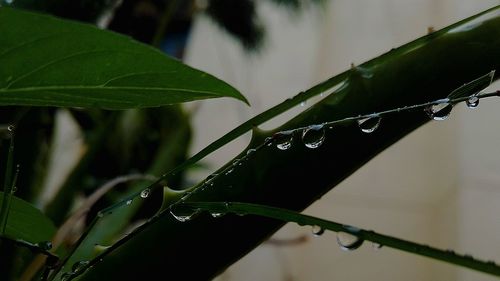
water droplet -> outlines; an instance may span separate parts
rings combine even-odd
[[[315,226],[312,226],[312,234],[317,237],[322,235],[325,231],[323,228],[317,225],[313,225]]]
[[[344,232],[338,232],[337,235],[337,242],[341,249],[345,251],[352,251],[359,248],[363,243],[364,241],[358,237],[348,233]]]
[[[291,131],[288,131],[284,132],[276,133],[274,139],[275,137],[276,147],[281,150],[286,150],[292,147],[293,139],[293,132]]]
[[[143,190],[142,190],[140,194],[140,197],[145,199],[146,198],[150,195],[150,190],[151,189],[147,188]]]
[[[453,106],[452,104],[448,102],[448,99],[444,99],[442,102],[428,106],[425,110],[429,117],[435,120],[439,121],[446,120],[449,116],[452,110]]]
[[[37,246],[42,249],[42,250],[47,251],[51,250],[53,246],[51,241],[45,241],[37,243]]]
[[[130,199],[126,201],[126,205],[131,205],[131,204],[133,200],[131,199]]]
[[[11,124],[9,126],[8,124],[7,130],[11,132],[14,132],[15,130],[15,125]]]
[[[85,267],[91,262],[84,260],[76,262],[75,262],[72,267],[72,271],[74,272],[78,272],[84,269],[84,267]]]
[[[60,280],[63,281],[67,281],[71,279],[73,277],[74,273],[71,272],[67,272],[63,274],[62,275]]]
[[[377,251],[381,249],[383,246],[382,244],[377,243],[373,242],[372,244],[372,248]]]
[[[471,109],[476,109],[479,103],[479,97],[477,95],[473,95],[469,97],[467,101],[466,99],[466,106]]]
[[[255,149],[251,148],[253,149],[248,149],[246,153],[246,155],[250,155],[256,151],[256,149]]]
[[[307,102],[308,101],[302,101],[300,104],[301,108],[302,107],[306,106]]]
[[[225,213],[217,212],[210,212],[211,216],[214,218],[219,218],[225,215]]]
[[[325,132],[322,125],[312,125],[314,126],[310,126],[303,131],[302,135],[302,139],[306,147],[313,149],[317,148],[324,142],[325,138]]]
[[[380,124],[381,118],[380,116],[374,116],[370,117],[362,119],[358,119],[358,125],[363,133],[370,133],[374,132],[378,128]]]
[[[201,211],[198,209],[194,209],[190,207],[188,207],[184,205],[175,205],[170,208],[170,212],[173,217],[180,222],[186,222],[190,220],[196,216]]]
[[[225,175],[228,175],[232,173],[234,169],[232,168],[228,169],[225,173]]]

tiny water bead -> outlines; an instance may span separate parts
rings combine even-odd
[[[358,119],[357,121],[360,128],[362,132],[367,133],[371,133],[378,129],[379,126],[381,121],[381,117],[379,116],[371,116],[373,117],[369,117],[362,119]]]
[[[150,190],[151,189],[147,188],[143,190],[142,190],[140,194],[140,197],[145,199],[146,198],[150,195]]]
[[[357,249],[362,245],[364,241],[358,237],[348,233],[344,232],[338,232],[337,235],[337,242],[340,248],[345,251],[352,251]]]
[[[471,95],[466,101],[466,106],[471,109],[476,109],[479,103],[479,97],[476,95]]]
[[[225,213],[219,212],[210,212],[210,215],[214,218],[219,218],[225,215]]]
[[[302,136],[302,140],[304,144],[307,148],[314,149],[318,148],[324,142],[325,138],[325,132],[323,126],[324,125],[313,125],[303,130]]]
[[[253,149],[248,149],[246,153],[246,155],[250,155],[254,153],[256,150],[256,149],[251,148]]]
[[[429,117],[435,120],[439,121],[446,120],[449,116],[453,108],[453,106],[447,99],[444,100],[438,103],[428,106],[425,110]]]
[[[51,250],[53,246],[51,241],[45,241],[37,243],[37,246],[42,249],[42,250],[47,251]]]
[[[9,126],[8,124],[7,130],[10,132],[14,132],[15,130],[15,125],[11,124]]]
[[[90,262],[86,260],[82,260],[82,261],[75,262],[72,267],[72,271],[74,272],[78,272],[83,270]]]
[[[126,201],[126,205],[131,205],[133,201],[134,200],[130,199]]]
[[[325,231],[322,227],[317,225],[313,225],[311,230],[313,235],[317,237],[322,235]]]

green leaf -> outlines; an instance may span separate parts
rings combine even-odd
[[[377,243],[378,247],[384,246],[419,255],[450,263],[497,276],[500,276],[500,266],[492,262],[488,262],[482,261],[467,255],[461,255],[449,250],[443,250],[401,239],[385,235],[369,230],[365,230],[357,227],[326,220],[319,218],[301,214],[293,211],[264,205],[233,202],[194,202],[190,203],[184,203],[180,206],[191,208],[192,212],[200,210],[222,215],[229,213],[234,213],[238,215],[255,215],[280,220],[286,222],[293,222],[302,225],[306,225],[313,226],[313,234],[320,235],[326,230],[345,233],[355,238],[350,241],[349,245],[341,244],[340,246],[347,250],[353,250],[358,248],[365,240]]]
[[[194,69],[166,56],[157,50],[124,36],[101,30],[93,26],[33,13],[2,7],[0,11],[0,72],[0,105],[60,106],[65,107],[93,107],[111,109],[121,109],[159,106],[209,98],[230,97],[249,103],[238,91],[226,83],[206,73]]]
[[[468,83],[466,83],[460,87],[450,93],[448,96],[449,99],[454,99],[463,97],[467,97],[472,95],[476,95],[478,93],[482,90],[488,87],[492,82],[494,78],[495,74],[495,70],[493,70],[488,73]]]
[[[5,233],[4,235],[10,239],[27,241],[34,244],[51,240],[56,230],[56,229],[51,220],[44,215],[41,211],[29,203],[17,197],[11,196],[10,207]],[[3,192],[0,192],[0,197],[3,196]]]

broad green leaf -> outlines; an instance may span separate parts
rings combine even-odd
[[[51,240],[54,234],[56,229],[52,222],[38,209],[29,203],[17,197],[13,196],[11,198],[8,218],[6,227],[5,236],[15,240],[23,240],[34,244]],[[0,197],[3,196],[3,192],[0,192]]]
[[[159,106],[209,98],[230,97],[247,102],[245,98],[235,89],[226,83],[208,74],[189,67],[174,59],[168,57],[157,50],[121,35],[98,29],[93,26],[10,8],[0,7],[0,105],[60,106],[65,107],[93,107],[111,109],[121,109]]]

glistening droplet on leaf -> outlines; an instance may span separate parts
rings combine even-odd
[[[214,218],[219,218],[225,215],[225,213],[219,212],[210,212],[211,216]]]
[[[439,103],[428,106],[425,110],[429,117],[435,120],[439,121],[446,120],[449,116],[454,106],[450,103],[444,101]]]
[[[364,241],[358,237],[348,233],[344,232],[338,232],[337,235],[337,242],[340,248],[345,251],[352,251],[359,248],[363,243]]]
[[[466,101],[466,106],[471,109],[476,109],[479,103],[479,97],[476,95],[471,95]]]
[[[199,214],[200,210],[198,209],[194,209],[194,208],[183,205],[173,205],[170,209],[171,214],[177,221],[182,222],[186,222],[192,219],[197,215]]]
[[[321,226],[315,225],[313,226],[312,227],[312,234],[317,237],[322,235],[325,231]]]
[[[307,148],[314,149],[318,148],[324,142],[325,138],[325,132],[323,126],[324,125],[313,125],[303,130],[302,136],[302,140],[304,144]]]
[[[150,195],[150,190],[151,189],[147,188],[143,190],[142,190],[140,194],[140,197],[145,199],[146,198]]]
[[[363,133],[371,133],[375,131],[379,126],[381,121],[381,117],[379,116],[374,116],[370,117],[362,119],[358,119],[358,125]]]
[[[86,260],[81,260],[83,261],[79,261],[73,264],[72,269],[73,272],[78,272],[83,270],[90,262]]]
[[[287,131],[285,132],[280,132],[276,134],[275,134],[274,138],[275,138],[276,147],[281,150],[287,150],[292,147],[293,141],[293,132],[291,131]]]
[[[134,200],[130,199],[126,201],[126,205],[131,205],[133,201]]]
[[[256,149],[251,148],[253,149],[248,149],[246,153],[246,155],[250,155],[254,153],[256,150]]]
[[[15,125],[11,124],[9,126],[8,124],[7,130],[11,132],[14,132],[15,130]]]

